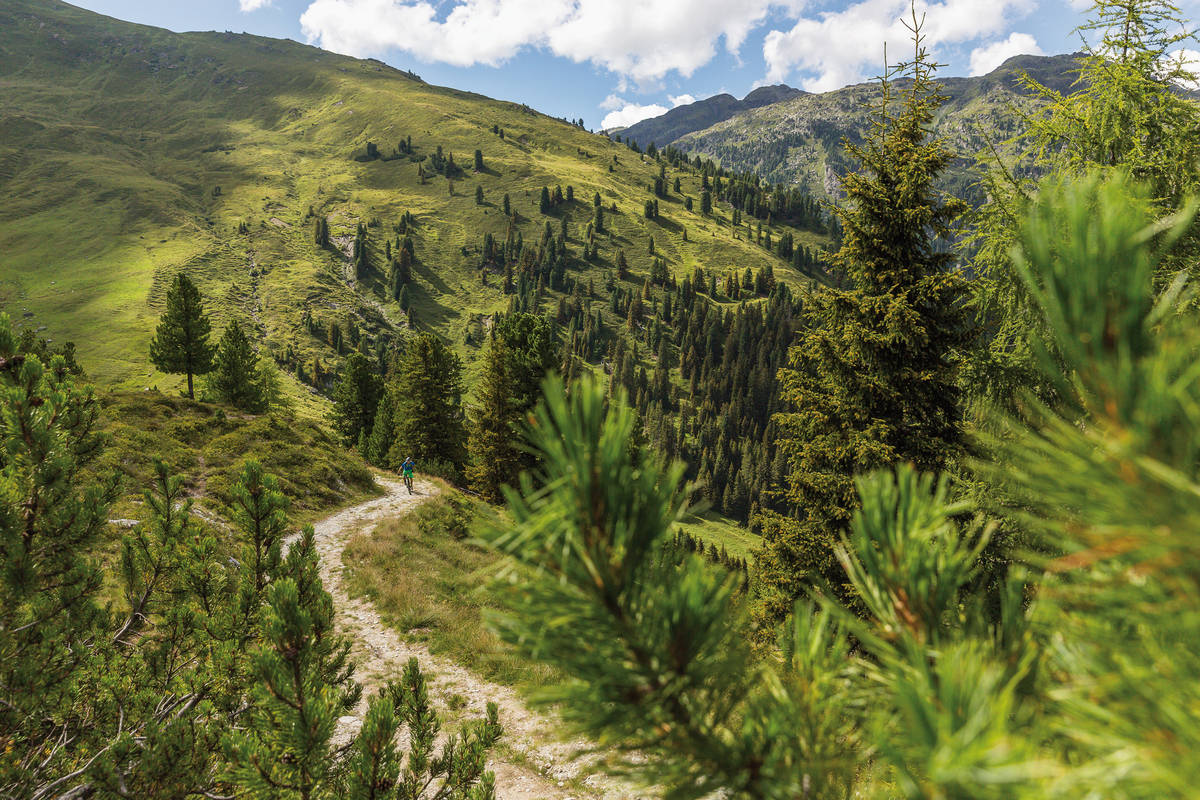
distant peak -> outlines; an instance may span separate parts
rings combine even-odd
[[[803,91],[783,84],[758,87],[745,96],[741,102],[746,108],[755,108],[775,103],[807,93]]]

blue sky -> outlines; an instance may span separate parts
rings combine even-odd
[[[867,79],[880,71],[885,40],[894,59],[909,51],[901,21],[909,0],[399,0],[72,0],[77,5],[123,19],[178,30],[230,30],[291,39],[356,56],[371,56],[421,75],[427,81],[523,103],[558,117],[583,118],[589,128],[631,123],[681,103],[726,91],[740,98],[758,85],[781,82],[818,92]],[[935,0],[926,3],[929,48],[945,66],[942,75],[983,74],[1014,53],[1066,53],[1079,48],[1070,31],[1083,19],[1082,0]],[[1184,10],[1197,11],[1200,0],[1187,0]]]

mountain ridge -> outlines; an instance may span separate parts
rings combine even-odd
[[[869,108],[878,95],[878,83],[865,82],[822,93],[798,93],[754,108],[740,109],[702,127],[681,133],[681,126],[668,126],[668,116],[677,111],[675,119],[694,119],[684,106],[621,131],[622,138],[635,139],[643,148],[652,142],[658,147],[673,145],[690,153],[712,158],[734,171],[754,171],[773,183],[798,184],[818,195],[835,196],[837,177],[847,166],[841,151],[842,138],[860,142]],[[962,155],[972,155],[983,148],[986,139],[1002,140],[1013,132],[1019,115],[1033,107],[1020,85],[1022,71],[1048,87],[1069,93],[1075,78],[1077,53],[1051,56],[1014,56],[986,75],[970,77],[945,77],[935,79],[947,96],[947,104],[938,112],[937,131],[948,134],[952,144]],[[969,182],[960,163],[949,176],[953,191],[969,192]]]
[[[740,112],[747,111],[807,93],[784,84],[757,87],[740,100],[728,93],[721,93],[705,99],[678,106],[658,116],[622,128],[619,132],[623,139],[639,143],[644,146],[653,143],[663,146],[685,135],[729,118]]]

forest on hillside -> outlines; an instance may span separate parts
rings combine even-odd
[[[179,418],[175,441],[193,445],[266,421],[214,489],[221,513],[200,508],[188,458],[114,427],[73,345],[45,340],[0,317],[0,798],[493,798],[504,794],[489,765],[506,744],[498,708],[449,722],[417,660],[367,693],[322,575],[314,526],[301,524],[283,486],[328,484],[330,508],[370,482],[362,463],[394,471],[405,461],[501,509],[490,526],[471,527],[457,500],[428,513],[461,544],[502,560],[484,621],[515,656],[548,668],[535,699],[606,755],[604,766],[656,794],[680,798],[1189,798],[1200,779],[1199,534],[1200,310],[1194,285],[1200,246],[1200,105],[1177,88],[1197,78],[1170,55],[1192,39],[1180,10],[1161,0],[1096,0],[1076,92],[1029,84],[1042,101],[1012,152],[976,165],[988,201],[977,209],[939,189],[941,175],[960,155],[931,130],[944,100],[914,7],[911,56],[888,68],[863,142],[846,144],[845,201],[825,210],[804,193],[667,148],[632,153],[651,168],[642,218],[654,220],[661,200],[682,206],[681,176],[699,189],[698,209],[769,255],[756,270],[701,266],[679,275],[657,259],[652,235],[638,275],[615,247],[610,271],[584,272],[613,205],[546,184],[536,196],[538,237],[482,235],[476,275],[499,282],[508,307],[467,332],[481,357],[469,392],[461,345],[408,318],[401,337],[366,335],[306,317],[304,326],[342,358],[325,382],[299,358],[281,365],[329,393],[328,438],[298,416],[277,360],[249,325],[212,323],[218,304],[185,269],[173,274],[145,355],[162,373],[181,376],[187,395],[159,413]],[[413,284],[415,218],[359,222],[346,243],[356,289],[400,302]],[[749,562],[679,532],[689,510],[706,504],[748,524],[762,539]],[[329,220],[317,211],[306,217],[313,246],[330,247]],[[786,237],[818,227],[831,246],[819,254]],[[583,231],[554,211],[571,202],[591,207]],[[371,146],[352,157],[365,165],[410,154]],[[446,181],[457,167],[439,149],[427,165]],[[143,446],[112,461],[115,435]],[[805,271],[812,282],[785,281],[774,266]],[[338,726],[355,708],[364,710],[354,731]]]

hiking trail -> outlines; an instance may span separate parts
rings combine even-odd
[[[353,654],[358,666],[355,677],[364,686],[363,699],[351,714],[340,718],[334,740],[342,744],[358,731],[366,711],[366,699],[391,679],[398,679],[407,660],[416,656],[429,684],[431,700],[445,716],[448,698],[455,695],[467,702],[460,712],[468,718],[483,717],[488,701],[497,703],[503,734],[488,766],[496,776],[497,800],[561,800],[587,798],[629,800],[643,796],[601,774],[591,774],[589,758],[574,759],[574,754],[589,747],[585,740],[565,741],[552,735],[558,723],[546,715],[530,709],[513,689],[484,680],[447,658],[432,654],[425,645],[404,640],[394,629],[384,623],[369,600],[349,596],[343,580],[343,553],[346,543],[360,531],[370,535],[380,521],[405,515],[441,491],[434,484],[418,479],[411,497],[401,482],[377,478],[386,495],[344,509],[315,524],[315,539],[324,586],[333,599],[337,629],[353,641]],[[443,734],[457,730],[457,725],[445,724]]]

